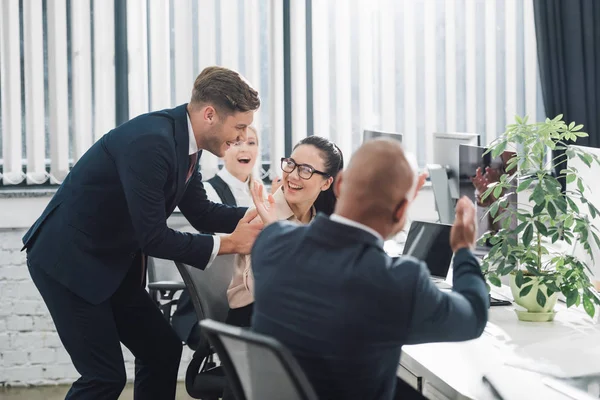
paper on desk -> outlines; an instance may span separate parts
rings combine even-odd
[[[593,374],[600,374],[600,333],[591,333],[577,333],[572,335],[517,347],[504,362],[508,365],[553,376],[559,378],[571,378]]]

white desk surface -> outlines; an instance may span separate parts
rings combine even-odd
[[[504,399],[542,399],[546,400],[571,398],[547,386],[542,380],[544,376],[538,372],[543,370],[556,376],[573,376],[600,372],[600,327],[580,309],[567,309],[565,304],[559,302],[556,307],[558,311],[553,322],[540,323],[522,322],[517,319],[513,306],[498,306],[490,308],[488,325],[483,335],[476,340],[456,343],[437,343],[403,346],[400,365],[422,379],[423,394],[429,399],[496,399],[482,379],[484,375],[489,376]],[[492,293],[494,297],[507,297],[512,299],[509,288],[504,287]]]

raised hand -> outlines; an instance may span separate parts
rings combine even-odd
[[[267,201],[265,201],[263,193],[264,189],[263,185],[257,181],[254,181],[251,190],[251,194],[254,205],[258,214],[262,220],[265,226],[277,221],[277,215],[275,205],[275,201],[272,194],[268,195]]]
[[[282,186],[282,180],[280,177],[276,177],[272,180],[270,193],[273,194]]]
[[[458,201],[456,208],[456,215],[450,236],[450,242],[453,252],[456,252],[462,248],[467,248],[472,249],[475,244],[477,228],[475,208],[473,202],[468,197],[464,196]]]

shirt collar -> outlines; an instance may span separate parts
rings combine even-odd
[[[278,220],[288,220],[292,221],[299,222],[286,200],[283,191],[281,187],[272,195],[275,201],[275,205],[277,212],[277,216]],[[313,205],[311,212],[311,221],[315,218],[316,212]]]
[[[186,113],[187,122],[189,138],[189,155],[196,154],[199,150],[193,130],[190,118],[189,119],[189,114]]]
[[[238,179],[231,174],[224,166],[218,173],[218,174],[228,186],[232,188],[239,189],[249,192],[248,181],[243,182]]]
[[[330,217],[330,220],[338,223],[360,229],[369,233],[376,237],[382,247],[384,243],[384,239],[378,232],[371,228],[363,224],[358,222],[336,214],[332,214]]]

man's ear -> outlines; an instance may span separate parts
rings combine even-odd
[[[343,173],[341,170],[334,181],[333,185],[334,185],[333,189],[335,197],[338,198],[340,194],[341,187],[341,183],[343,179]]]
[[[408,209],[409,202],[405,199],[403,199],[396,207],[393,215],[393,219],[394,223],[397,223],[403,220]]]
[[[206,122],[211,123],[216,122],[217,117],[216,114],[216,110],[211,106],[209,105],[204,108],[203,114],[203,118]]]

